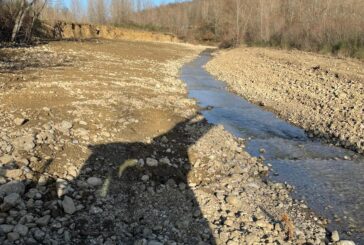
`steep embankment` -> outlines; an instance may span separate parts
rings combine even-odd
[[[221,52],[211,61],[207,64],[206,69],[220,79],[226,81],[231,90],[253,102],[277,113],[283,118],[305,129],[312,134],[363,153],[364,147],[364,63],[353,59],[342,59],[304,52],[279,50],[260,48],[240,48]]]
[[[177,42],[179,41],[177,37],[171,34],[167,34],[140,30],[101,25],[84,24],[70,23],[60,22],[55,25],[53,30],[51,32],[54,38],[69,39],[85,39],[98,38],[118,40],[146,41],[173,42]]]

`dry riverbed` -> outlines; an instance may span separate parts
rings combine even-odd
[[[137,245],[190,244],[326,244],[331,240],[337,244],[352,244],[341,241],[336,233],[327,238],[325,228],[326,221],[312,213],[305,204],[290,197],[291,186],[267,182],[263,178],[269,170],[262,160],[249,156],[244,149],[244,139],[235,138],[221,127],[208,124],[198,112],[194,101],[187,98],[185,83],[178,79],[179,70],[184,63],[194,58],[204,48],[178,44],[135,42],[96,41],[92,42],[60,42],[32,48],[1,49],[0,65],[0,244],[132,244]]]
[[[342,59],[297,51],[287,51],[264,48],[252,48],[243,47],[221,52],[211,61],[207,64],[206,69],[221,80],[226,81],[232,91],[255,103],[275,112],[281,117],[306,130],[313,136],[318,136],[330,142],[364,153],[364,63],[360,61],[351,59]]]

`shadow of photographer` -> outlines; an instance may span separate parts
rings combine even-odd
[[[148,143],[134,142],[130,143],[119,142],[89,146],[91,154],[74,182],[81,196],[79,199],[85,208],[73,214],[71,223],[75,224],[70,231],[71,235],[70,241],[77,244],[126,244],[215,244],[208,222],[204,217],[193,191],[188,185],[188,176],[191,169],[191,163],[188,148],[201,138],[210,128],[205,122],[192,119],[181,122],[168,132],[153,139]]]

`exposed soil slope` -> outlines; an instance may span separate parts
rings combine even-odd
[[[277,113],[281,117],[305,129],[312,134],[362,153],[364,152],[364,63],[356,60],[348,59],[343,59],[296,51],[288,51],[260,48],[242,48],[219,52],[212,61],[207,64],[206,69],[221,80],[225,80],[231,90],[253,102]]]
[[[222,128],[209,125],[198,113],[194,102],[186,97],[186,89],[182,81],[177,78],[180,66],[201,52],[201,48],[183,45],[152,43],[103,41],[99,42],[60,42],[29,49],[3,49],[0,71],[0,244],[114,244],[154,245],[171,244],[304,244],[323,244],[325,240],[324,220],[311,213],[305,204],[292,199],[289,194],[290,187],[283,184],[275,184],[264,181],[262,177],[269,171],[261,160],[249,156],[244,149],[244,140],[233,137]]]
[[[149,41],[172,42],[179,42],[178,38],[174,35],[148,31],[133,29],[117,27],[102,25],[80,24],[74,23],[67,23],[59,22],[50,30],[48,35],[52,37],[64,39],[84,39],[99,38],[116,40]]]

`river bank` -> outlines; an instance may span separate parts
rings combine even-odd
[[[265,48],[254,48],[242,47],[235,49],[219,52],[213,60],[206,65],[206,69],[221,80],[226,81],[230,90],[254,103],[274,112],[284,119],[304,129],[313,136],[318,136],[325,140],[363,153],[364,149],[364,115],[363,111],[364,105],[364,62],[352,59],[344,59],[297,51],[288,51]]]

